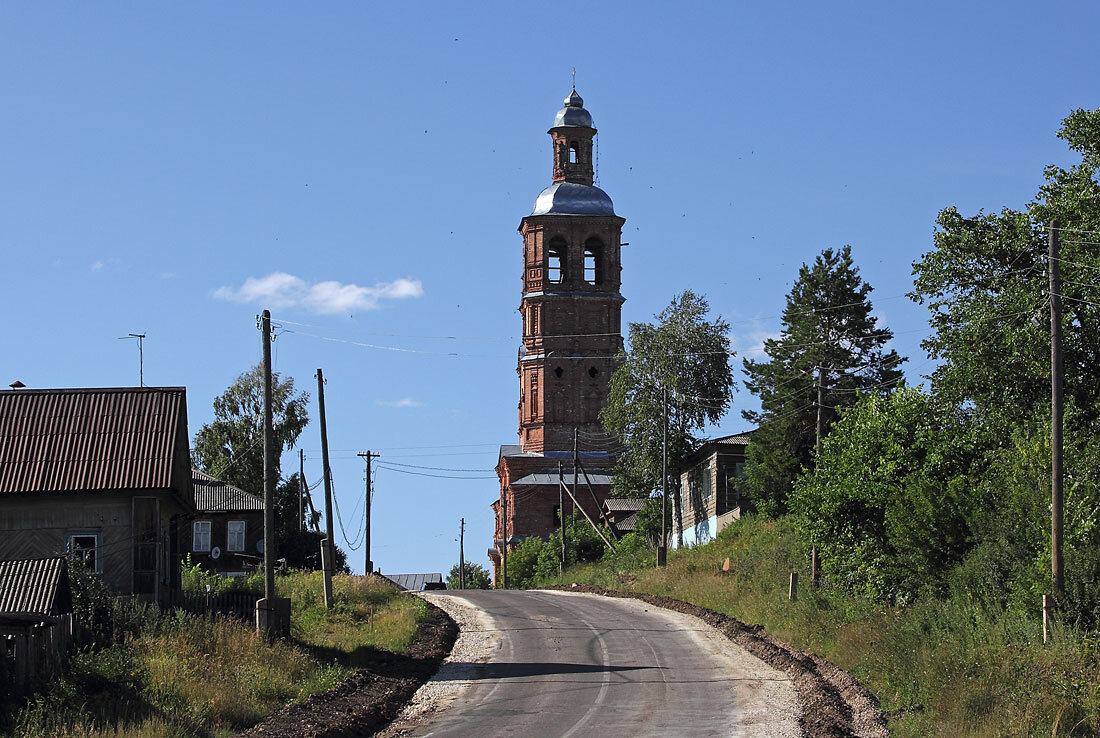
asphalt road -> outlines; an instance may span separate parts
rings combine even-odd
[[[757,660],[698,619],[633,600],[554,592],[467,591],[432,594],[431,598],[460,622],[462,633],[451,658],[415,699],[411,710],[384,734],[391,736],[521,736],[525,738],[591,736],[602,738],[654,736],[798,736],[798,702],[787,676]]]

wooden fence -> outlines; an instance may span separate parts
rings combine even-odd
[[[249,622],[254,621],[256,602],[263,596],[248,592],[203,593],[180,590],[169,590],[165,604],[167,608],[183,610],[200,616],[207,617],[218,614],[237,618]]]
[[[0,683],[6,682],[13,685],[16,690],[23,690],[58,673],[70,651],[82,642],[85,631],[70,613],[57,617],[45,617],[35,622],[15,622],[8,620],[0,624]]]

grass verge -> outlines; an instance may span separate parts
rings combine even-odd
[[[666,569],[656,570],[653,553],[648,551],[574,567],[546,584],[588,583],[614,589],[672,597],[764,626],[771,635],[828,659],[849,672],[879,697],[893,734],[902,738],[929,736],[985,738],[995,736],[1100,736],[1100,635],[1062,630],[1052,645],[1042,645],[1041,623],[988,608],[965,598],[923,601],[902,609],[886,608],[831,588],[809,588],[808,555],[788,521],[746,519],[726,529],[710,544],[671,553]],[[787,601],[788,574],[798,570],[802,583],[796,602]],[[722,576],[718,571],[727,556],[731,561],[731,573]]]
[[[402,652],[408,648],[425,613],[422,602],[378,580],[341,576],[334,579],[337,606],[326,616],[321,593],[321,579],[318,573],[297,572],[278,580],[279,595],[292,596],[292,632],[299,643],[267,642],[246,624],[228,618],[204,619],[181,613],[151,617],[138,634],[108,648],[76,654],[66,673],[17,712],[8,735],[32,738],[98,738],[103,735],[130,738],[223,738],[253,725],[270,712],[329,689],[351,675],[355,652],[367,647]]]

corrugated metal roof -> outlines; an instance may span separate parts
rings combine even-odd
[[[649,498],[624,498],[610,497],[604,500],[604,507],[610,511],[640,511],[643,507]]]
[[[747,446],[751,441],[751,435],[752,431],[731,435],[714,439],[708,442],[722,445],[728,445]]]
[[[419,574],[399,574],[383,575],[388,579],[393,582],[398,586],[408,591],[420,591],[425,583],[443,583],[443,578],[441,573],[421,573]]]
[[[250,511],[263,511],[263,499],[257,495],[251,494],[226,482],[215,478],[197,469],[192,469],[192,478],[194,487],[195,505],[197,511],[206,513],[221,512]]]
[[[559,481],[559,476],[556,471],[552,473],[536,473],[528,475],[514,482],[509,486],[557,485]],[[594,486],[606,486],[611,484],[612,479],[611,475],[601,472],[588,472],[587,477],[589,482]],[[565,474],[567,484],[571,483],[572,477],[572,470]],[[578,474],[578,482],[584,485],[585,478],[583,474]]]
[[[44,559],[0,561],[0,615],[25,614],[36,614],[44,616],[60,615],[72,611],[71,595],[67,573],[65,557],[53,557]]]
[[[102,389],[0,390],[0,493],[159,489],[171,487],[173,463],[178,449],[187,449],[185,388],[112,388]]]

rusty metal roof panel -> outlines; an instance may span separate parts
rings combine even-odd
[[[60,615],[72,610],[71,595],[66,566],[66,560],[63,556],[41,559],[0,561],[0,615],[33,614],[48,616]]]
[[[171,487],[173,463],[180,447],[179,434],[185,438],[182,448],[186,448],[186,393],[184,388],[110,388],[106,389],[0,390],[0,493],[162,489]]]
[[[195,506],[197,511],[203,513],[226,512],[257,511],[263,511],[263,499],[256,495],[249,493],[226,482],[218,479],[197,469],[192,469],[192,477],[194,489]]]

